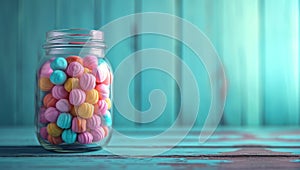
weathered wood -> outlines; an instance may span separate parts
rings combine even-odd
[[[76,153],[57,153],[44,150],[37,142],[34,135],[34,130],[32,127],[22,128],[4,128],[0,129],[0,169],[15,169],[21,166],[23,170],[30,169],[81,169],[85,167],[91,168],[110,169],[136,169],[140,168],[147,169],[175,169],[201,169],[215,168],[222,169],[242,169],[246,168],[257,169],[295,169],[300,167],[300,128],[280,129],[247,129],[243,130],[223,129],[219,129],[210,139],[206,144],[199,145],[197,142],[197,132],[193,131],[178,145],[166,152],[153,157],[145,155],[137,157],[127,157],[115,155],[105,150],[92,152]],[[110,147],[126,150],[136,150],[164,148],[171,147],[166,143],[156,143],[152,146],[138,145],[123,141],[118,143],[111,142]],[[150,136],[156,133],[159,129],[154,130],[144,129],[144,136]],[[134,136],[141,135],[132,130],[126,130],[126,134]],[[166,141],[171,140],[176,136],[165,136]],[[178,133],[183,130],[178,129]]]

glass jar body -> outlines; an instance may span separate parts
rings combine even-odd
[[[113,73],[108,61],[104,56],[104,48],[103,43],[99,43],[91,45],[80,40],[91,36],[90,31],[84,30],[88,34],[74,34],[72,30],[57,38],[62,40],[60,44],[54,43],[45,47],[45,54],[40,60],[36,76],[36,99],[35,105],[36,109],[35,118],[36,135],[39,142],[45,149],[60,152],[80,152],[98,150],[105,146],[110,139],[112,126],[112,97],[112,85]],[[70,39],[72,43],[69,45]]]

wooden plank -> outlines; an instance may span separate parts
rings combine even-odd
[[[116,71],[116,68],[121,64],[123,60],[134,52],[135,42],[133,37],[125,39],[122,42],[121,40],[126,37],[119,37],[123,33],[133,33],[135,29],[134,20],[135,19],[128,21],[128,25],[124,25],[122,28],[112,27],[104,31],[105,35],[105,41],[108,47],[106,52],[106,56],[108,60],[111,64],[114,71]],[[102,1],[96,2],[97,7],[95,7],[95,16],[96,22],[101,25],[94,25],[99,28],[105,26],[115,20],[126,16],[134,13],[135,9],[135,1],[133,0],[128,1],[116,0],[110,1]],[[126,113],[126,111],[116,109],[116,104],[114,101],[113,116],[114,124],[114,128],[120,131],[124,129],[119,127],[134,127],[135,123],[125,118],[121,113]],[[134,103],[136,102],[135,96],[137,95],[136,88],[134,82],[127,93],[130,97],[131,101],[135,107]],[[122,72],[125,74],[134,72],[135,66],[134,68],[135,63]],[[114,96],[124,100],[128,100],[127,96],[121,96],[114,92]],[[114,47],[112,43],[117,38],[123,38],[115,41],[120,41]],[[114,88],[118,88],[123,86],[123,84],[114,84]],[[121,80],[123,78],[115,74],[115,80],[117,79]]]
[[[242,121],[244,125],[249,126],[257,126],[261,125],[262,121],[261,97],[262,97],[260,84],[261,86],[260,78],[261,75],[260,66],[259,45],[259,20],[258,1],[239,1],[240,10],[238,12],[242,17],[240,20],[241,29],[242,29],[241,35],[235,35],[241,38],[241,41],[239,41],[239,46],[240,52],[239,56],[244,62],[243,66],[241,71],[245,73],[245,78],[243,75],[240,79],[240,86],[242,87],[243,99],[243,104]]]
[[[265,87],[265,122],[269,125],[299,125],[299,72],[298,68],[299,60],[299,51],[298,47],[299,41],[299,34],[298,30],[299,24],[299,17],[298,0],[289,1],[278,0],[274,4],[272,0],[266,0],[264,5],[265,25]],[[278,24],[283,23],[285,24]]]
[[[242,37],[244,33],[243,34],[240,22],[244,19],[240,12],[242,12],[239,7],[241,1],[229,1],[232,3],[224,3],[223,14],[223,34],[222,32],[223,40],[223,60],[225,68],[228,81],[228,88],[227,99],[224,114],[224,120],[226,124],[231,125],[240,126],[242,123],[242,115],[244,103],[242,89],[242,84],[243,76],[245,73],[244,67],[246,63],[243,59],[243,54],[239,46],[242,41],[244,41]]]
[[[97,169],[95,168],[108,169],[153,169],[153,167],[158,170],[162,169],[166,170],[171,169],[295,169],[299,168],[299,162],[297,157],[287,157],[281,156],[279,157],[262,157],[231,157],[189,157],[185,158],[177,157],[145,158],[119,158],[87,157],[67,158],[63,157],[64,161],[61,161],[62,158],[58,157],[51,158],[47,157],[37,157],[27,158],[29,157],[21,158],[23,157],[15,158],[2,158],[0,161],[0,167],[3,169],[16,169],[22,166],[22,169],[26,170],[29,169],[38,169],[42,168],[53,169],[75,169],[90,168]]]
[[[175,88],[176,83],[170,75],[168,75],[172,73],[166,73],[160,70],[160,68],[155,68],[148,70],[143,71],[137,76],[140,76],[140,84],[141,92],[139,98],[140,102],[140,109],[141,113],[138,113],[137,117],[138,121],[142,122],[146,120],[147,115],[143,117],[143,114],[157,114],[155,110],[151,113],[143,113],[149,109],[151,109],[156,106],[150,106],[149,98],[151,91],[155,89],[159,89],[164,92],[166,99],[166,106],[163,111],[157,119],[149,123],[144,123],[138,124],[142,127],[152,127],[156,126],[163,127],[167,127],[171,125],[174,121],[178,113],[175,113],[176,109],[178,112],[181,102],[174,100],[179,90]],[[166,50],[174,54],[175,54],[175,41],[169,37],[162,36],[158,34],[143,34],[138,37],[138,50],[151,49],[153,51],[153,55],[158,54],[154,51],[162,49]],[[175,14],[175,1],[149,1],[145,0],[140,2],[140,7],[136,10],[139,12],[159,12],[171,14]],[[137,32],[142,32],[152,26],[148,24],[146,20],[142,17],[137,23],[138,28]],[[140,71],[147,63],[148,58],[146,59],[138,59],[139,63],[137,63],[139,66],[137,71]],[[173,26],[165,25],[158,25],[161,27],[167,27],[172,35],[175,31],[175,22],[170,21]],[[172,59],[168,63],[171,71],[175,72],[175,63]],[[164,102],[163,98],[158,98],[152,105],[158,105]],[[136,58],[143,58],[144,55],[142,50],[141,55]],[[164,56],[160,56],[162,61],[165,56]]]
[[[191,91],[189,87],[189,82],[187,82],[187,75],[182,74],[182,93],[186,94],[190,94],[192,98],[200,98],[200,103],[200,107],[198,113],[198,117],[196,121],[196,125],[202,125],[207,116],[209,110],[210,104],[210,92],[209,79],[206,71],[204,66],[199,57],[202,56],[197,56],[187,47],[182,45],[182,55],[181,57],[184,63],[188,65],[188,66],[192,71],[195,77],[198,84],[198,88],[200,95],[199,97],[191,94],[195,93]],[[206,6],[205,5],[207,1],[183,1],[182,4],[182,17],[190,22],[199,28],[199,30],[205,33],[204,28],[204,21],[206,17],[210,17],[205,14],[206,10]],[[185,114],[181,119],[183,125],[191,124],[194,120]],[[199,103],[188,103],[183,101],[183,107],[188,108],[184,111],[187,113],[192,112],[188,109],[192,106],[199,104]],[[188,28],[183,27],[182,30],[183,31]],[[182,37],[185,38],[185,36],[183,33]]]
[[[19,108],[17,122],[18,125],[26,125],[33,124],[34,116],[34,106],[35,84],[36,69],[38,68],[38,63],[40,59],[44,54],[42,46],[45,42],[46,36],[46,32],[55,28],[55,13],[53,12],[55,8],[55,1],[49,0],[42,1],[36,0],[31,0],[30,2],[26,1],[20,1],[19,10],[19,28],[18,26],[19,38],[18,40],[19,44],[19,49],[18,47],[19,55],[18,61],[19,63],[18,68],[19,70],[17,82],[19,90],[18,93],[19,97],[17,103]]]
[[[0,75],[1,79],[0,88],[3,89],[1,93],[0,107],[1,109],[0,114],[6,118],[0,120],[0,124],[5,126],[10,125],[17,125],[18,114],[20,110],[20,104],[18,99],[20,90],[19,89],[23,87],[18,84],[20,77],[18,76],[21,72],[18,66],[21,65],[20,61],[22,57],[18,50],[18,31],[19,1],[12,1],[6,0],[1,3],[0,9],[1,13],[0,18],[1,22],[3,23],[0,28],[0,35],[2,39],[0,42]]]
[[[56,5],[56,28],[60,29],[71,28],[78,28],[93,29],[94,27],[94,0],[57,0]]]

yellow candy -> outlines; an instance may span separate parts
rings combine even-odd
[[[57,126],[56,123],[49,123],[47,126],[47,130],[48,134],[54,137],[57,137],[61,135],[62,131],[62,129]]]
[[[43,91],[47,91],[52,90],[50,89],[54,86],[51,82],[50,79],[45,77],[42,77],[40,78],[38,84],[39,82],[39,88]]]
[[[77,78],[68,78],[64,85],[65,90],[69,92],[73,89],[76,89],[80,87],[79,84],[79,79]]]
[[[76,107],[75,106],[76,112],[78,115],[79,116],[82,118],[87,119],[92,117],[93,115],[94,110],[94,106],[92,104],[86,103],[81,104],[78,108]]]
[[[109,110],[110,109],[111,109],[112,104],[110,98],[106,98],[105,100],[107,104]]]
[[[84,73],[91,73],[91,70],[85,67],[84,68]]]
[[[99,98],[98,91],[94,89],[87,91],[86,94],[86,102],[92,104],[96,104],[97,103]]]

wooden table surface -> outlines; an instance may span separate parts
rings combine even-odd
[[[226,128],[219,128],[207,142],[202,144],[198,143],[198,138],[199,132],[195,131],[191,131],[184,139],[184,140],[167,152],[155,156],[131,157],[127,157],[115,155],[105,150],[81,153],[57,153],[44,150],[38,143],[35,137],[34,127],[14,127],[12,128],[6,127],[0,129],[0,170],[13,169],[20,169],[24,170],[29,169],[81,169],[85,168],[94,169],[173,169],[300,169],[300,128],[272,128],[248,129]],[[119,140],[114,138],[108,146],[127,150],[138,149],[160,148],[169,147],[167,143],[154,143],[150,146],[145,146],[131,143],[121,142],[115,142]],[[146,130],[141,134],[151,136],[160,130],[155,130]],[[140,134],[134,130],[127,130],[125,135],[132,136]],[[175,136],[167,136],[166,138],[171,140]]]

